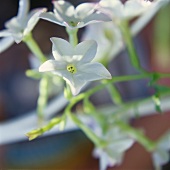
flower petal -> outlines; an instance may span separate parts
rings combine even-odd
[[[121,18],[125,15],[123,15],[124,11],[124,6],[120,0],[113,0],[115,1],[111,0],[101,0],[99,3],[100,7],[99,9],[105,13],[107,13],[110,17],[111,15],[112,19],[116,16],[116,17]]]
[[[12,33],[12,38],[13,36],[14,40],[17,44],[21,42],[23,38],[23,34],[20,32],[16,32]]]
[[[11,36],[11,32],[7,29],[0,31],[0,37],[4,37]]]
[[[66,69],[66,64],[67,63],[58,61],[52,60],[48,60],[42,64],[39,68],[39,72],[43,72],[52,71],[62,70]]]
[[[55,13],[59,13],[58,14],[65,22],[69,22],[73,20],[73,22],[75,18],[74,15],[75,12],[74,7],[71,3],[61,0],[57,1],[53,1],[53,4],[55,8]]]
[[[66,70],[55,70],[53,73],[57,74],[58,76],[63,77],[63,78],[70,87],[71,91],[73,95],[77,95],[80,91],[81,89],[85,84],[85,82],[79,79],[76,79],[73,74],[69,72]]]
[[[29,11],[30,5],[30,1],[28,0],[20,0],[19,3],[19,8],[18,12],[17,17],[20,22],[24,22],[23,21],[26,17]]]
[[[82,65],[78,66],[77,69],[78,71],[76,75],[75,73],[75,76],[76,78],[87,82],[87,81],[91,81],[103,79],[111,79],[112,77],[108,70],[100,63],[95,62],[93,63],[89,63]]]
[[[45,8],[42,8],[34,10],[30,13],[32,14],[30,18],[27,23],[27,27],[25,29],[23,35],[24,33],[24,36],[28,34],[28,33],[32,31],[32,30],[35,26],[39,20],[39,15],[44,12],[46,12],[47,9]]]
[[[149,5],[150,3],[150,1],[133,0],[132,0],[130,0],[126,2],[124,6],[124,17],[129,18],[129,19],[139,15],[145,11]]]
[[[84,26],[91,23],[104,22],[111,21],[111,19],[106,15],[98,11],[97,12],[90,15],[89,15],[82,20],[82,21],[84,24]]]
[[[55,70],[53,73],[57,74],[59,76],[63,77],[63,78],[70,87],[71,91],[73,95],[77,95],[80,91],[83,86],[84,86],[86,82],[85,80],[81,80],[81,79],[75,77],[75,74],[73,74],[69,72],[66,70]]]
[[[74,52],[74,48],[72,47],[70,43],[63,39],[59,38],[58,38],[53,37],[49,39],[51,40],[53,44],[52,48],[52,52],[54,57],[57,61],[63,60],[62,56],[73,56]]]
[[[55,15],[51,12],[46,12],[48,13],[44,13],[40,14],[40,18],[46,20],[57,24],[63,26],[64,26],[66,25],[62,22],[64,22],[63,19],[62,19],[58,17],[55,16],[57,15]]]
[[[161,8],[169,2],[167,1],[157,0],[156,2],[152,2],[152,3],[149,10],[148,10],[138,19],[136,19],[138,20],[133,23],[135,24],[132,24],[131,31],[133,35],[135,35],[143,29],[146,25],[155,15],[160,9]]]
[[[14,42],[14,39],[11,37],[6,37],[0,40],[0,53],[1,53],[11,46]]]
[[[75,48],[75,55],[82,55],[83,57],[79,62],[79,64],[86,63],[92,61],[92,60],[95,56],[97,49],[97,43],[93,40],[86,40],[88,41],[84,41],[78,44]]]
[[[66,78],[64,78],[69,85],[72,93],[73,95],[77,95],[85,84],[86,84],[86,81],[80,79],[76,77],[75,76],[74,74],[71,80]]]
[[[109,151],[110,150],[113,155],[116,153],[120,153],[119,154],[124,152],[124,151],[128,149],[133,145],[134,141],[133,139],[127,138],[123,138],[118,140],[112,141],[113,142],[109,145],[108,150]],[[113,152],[114,149],[115,153]]]
[[[81,19],[85,18],[88,14],[89,15],[94,12],[94,7],[97,5],[94,3],[83,3],[79,5],[78,5],[75,10],[77,17]]]
[[[5,23],[5,27],[8,28],[8,29],[13,31],[14,32],[20,32],[22,28],[21,27],[20,23],[18,21],[17,17],[14,17],[12,18],[8,21]]]

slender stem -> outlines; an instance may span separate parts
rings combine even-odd
[[[42,127],[31,131],[26,134],[26,136],[30,139],[28,140],[32,140],[36,138],[41,135],[47,131],[48,131],[54,127],[54,126],[58,124],[62,121],[62,117],[57,117],[55,118],[54,118],[46,125]]]
[[[37,107],[38,119],[40,121],[38,121],[41,126],[41,124],[44,118],[44,110],[47,104],[48,96],[48,83],[49,85],[48,81],[49,81],[47,76],[45,76],[40,80],[39,89],[39,95],[37,103]]]
[[[83,131],[86,135],[96,146],[101,147],[105,147],[107,144],[107,142],[99,137],[87,126],[75,115],[71,113],[68,114],[68,115],[79,128],[83,130]]]
[[[131,63],[133,66],[135,68],[141,72],[147,72],[141,67],[139,59],[136,51],[134,45],[132,38],[132,37],[129,27],[128,22],[125,21],[120,24],[120,28],[122,32],[127,48],[131,62]]]
[[[78,43],[78,39],[77,35],[78,29],[72,29],[66,28],[66,30],[69,36],[69,40],[70,44],[73,44],[71,45],[76,46]]]
[[[35,40],[33,39],[32,34],[30,34],[26,36],[24,40],[24,41],[34,55],[38,58],[41,63],[43,63],[47,60],[45,56],[42,52]]]
[[[123,104],[122,103],[122,98],[118,90],[114,84],[108,84],[107,88],[110,96],[111,96],[111,98],[114,104],[115,103],[117,105]]]

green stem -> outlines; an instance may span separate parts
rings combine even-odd
[[[117,105],[123,104],[122,103],[122,98],[118,90],[114,84],[108,84],[107,88],[110,96],[111,96],[111,98],[114,104],[115,103]]]
[[[133,75],[121,76],[113,77],[111,80],[107,80],[107,83],[101,84],[87,91],[86,90],[86,95],[90,96],[91,95],[100,90],[106,87],[106,85],[113,83],[120,82],[130,81],[143,79],[150,78],[156,75],[160,78],[170,78],[170,74],[153,73],[152,73],[143,73],[145,74]]]
[[[110,80],[107,80],[107,82],[94,87],[95,88],[93,88],[89,90],[84,93],[82,93],[77,96],[73,97],[70,101],[70,102],[66,108],[65,111],[66,112],[70,113],[71,110],[74,105],[78,102],[86,97],[88,98],[89,97],[93,94],[100,90],[101,90],[107,86],[108,85],[112,83],[128,81],[135,80],[143,79],[147,78],[151,78],[150,77],[155,75],[156,74],[161,78],[170,77],[170,74],[166,74],[154,73],[145,73],[147,74],[136,75],[132,75],[122,76],[114,77]]]
[[[78,39],[77,35],[78,29],[72,29],[66,28],[66,30],[69,36],[69,40],[70,44],[73,44],[71,45],[76,46],[78,43]]]
[[[129,22],[125,21],[124,22],[120,24],[120,28],[122,32],[127,48],[129,55],[131,63],[133,66],[135,68],[141,72],[145,72],[143,73],[147,72],[141,67],[139,59],[136,51],[134,45],[131,34],[128,23]]]
[[[47,76],[45,76],[40,80],[39,89],[39,95],[37,103],[37,110],[39,122],[41,125],[42,120],[43,122],[44,114],[44,110],[47,104],[48,96],[48,83],[49,85],[48,81],[49,81]]]
[[[34,55],[38,58],[41,63],[44,63],[47,59],[46,58],[39,47],[35,40],[33,39],[32,34],[30,34],[26,36],[24,40],[24,41]]]
[[[83,131],[86,135],[96,146],[101,147],[105,147],[103,146],[107,145],[107,142],[98,137],[91,129],[87,126],[75,115],[71,113],[68,114],[68,115],[79,128],[83,130]]]
[[[56,117],[58,118],[53,118],[48,124],[42,127],[31,131],[26,134],[26,136],[30,139],[28,140],[32,140],[36,138],[41,135],[47,131],[48,131],[58,124],[62,121],[62,117]]]

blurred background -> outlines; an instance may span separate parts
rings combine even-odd
[[[43,137],[30,142],[25,140],[15,143],[0,145],[0,169],[34,169],[79,170],[98,170],[98,160],[92,157],[93,145],[80,130],[70,132],[57,135],[52,135],[47,137]],[[0,123],[17,118],[35,109],[38,96],[38,81],[29,78],[25,76],[25,71],[30,68],[29,57],[30,51],[23,42],[18,45],[16,43],[4,52],[0,54]],[[150,71],[158,71],[168,73],[170,72],[170,38],[170,24],[169,19],[170,15],[169,10],[169,6],[167,6],[161,10],[139,35],[135,37],[134,41],[142,63],[143,67]],[[157,139],[166,131],[170,128],[170,111],[165,114],[133,119],[132,124],[133,126],[145,129],[146,135],[153,139]],[[49,39],[52,37],[58,37],[68,39],[64,27],[59,26],[46,21],[40,20],[39,22],[33,31],[33,35],[44,53],[47,54],[51,53],[51,43]],[[122,165],[115,167],[114,170],[152,170],[153,168],[150,154],[145,151],[143,147],[136,143],[126,154]],[[125,101],[128,101],[145,97],[152,94],[153,90],[147,88],[146,80],[142,80],[125,83],[119,83],[117,85]],[[111,63],[112,70],[112,74],[116,76],[119,75],[137,73],[130,65],[126,51],[122,51]],[[0,0],[0,30],[4,29],[4,23],[12,17],[16,16],[18,7],[18,0]],[[102,91],[101,93],[97,94],[92,97],[93,102],[97,105],[108,103],[111,101],[107,94]],[[31,0],[31,9],[38,7],[47,7],[50,11],[53,8],[50,0]],[[71,0],[69,1],[75,5],[84,2],[84,0]],[[170,81],[167,79],[163,79],[160,83],[170,86]],[[166,170],[170,169],[170,165],[166,164],[163,168]],[[79,38],[84,31],[84,28],[79,31]],[[9,133],[7,132],[0,132],[0,138],[2,133]],[[102,100],[99,96],[103,94]]]

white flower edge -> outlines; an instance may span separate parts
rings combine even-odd
[[[23,40],[25,36],[31,32],[39,20],[39,15],[47,10],[46,8],[42,8],[34,9],[28,13],[30,4],[29,1],[30,0],[20,0],[19,3],[19,7],[17,16],[12,18],[8,21],[5,23],[6,29],[0,31],[0,37],[5,37],[0,40],[1,46],[0,52],[2,52],[4,51],[14,43],[14,42],[19,43]]]
[[[97,48],[97,44],[94,40],[84,41],[80,43],[75,47],[71,46],[71,44],[65,40],[58,38],[53,37],[51,40],[53,44],[52,51],[55,60],[49,60],[44,63],[39,67],[39,71],[42,72],[50,71],[59,76],[63,78],[70,87],[71,91],[73,95],[77,95],[85,84],[90,81],[92,81],[104,79],[112,79],[111,75],[107,69],[100,63],[96,62],[91,62],[95,56]]]
[[[165,1],[160,0],[157,0],[153,1],[150,9],[144,13],[132,24],[131,29],[132,34],[134,35],[138,34],[140,30],[146,26],[147,24],[154,16],[162,7],[169,3],[170,3],[170,0],[163,0]]]
[[[101,0],[99,3],[99,9],[110,16],[113,20],[129,20],[135,17],[140,15],[145,12],[152,3],[150,1],[140,0],[129,0],[124,3],[126,4],[124,4],[119,0]]]
[[[157,146],[155,150],[152,154],[153,163],[156,170],[160,170],[162,165],[163,165],[169,161],[170,157],[169,153],[170,149],[170,131],[168,131],[168,132],[163,135],[163,136],[159,141]]]
[[[74,28],[81,28],[89,24],[99,22],[107,21],[111,21],[111,19],[106,15],[99,11],[98,12],[96,6],[98,5],[95,3],[83,3],[79,5],[75,8],[72,4],[66,1],[60,0],[58,1],[53,1],[54,9],[52,14],[52,12],[42,13],[40,16],[40,18],[57,24],[63,26],[73,29]]]
[[[122,36],[119,28],[112,22],[108,22],[106,23],[97,23],[87,26],[87,27],[84,33],[83,32],[82,40],[85,40],[92,39],[96,41],[98,45],[96,56],[94,59],[94,61],[109,61],[115,57],[115,54],[117,54],[119,50],[123,48],[124,43],[123,42]]]
[[[134,144],[134,140],[123,133],[117,128],[113,127],[111,128],[110,126],[110,130],[107,131],[107,135],[106,133],[105,135],[99,132],[101,131],[97,129],[96,133],[100,133],[99,137],[100,136],[109,143],[108,144],[108,145],[103,148],[98,148],[96,147],[93,152],[93,156],[97,158],[99,158],[99,162],[100,170],[106,170],[108,166],[109,167],[113,167],[113,166],[121,164],[125,151],[126,151]],[[100,128],[99,126],[98,128]]]
[[[4,37],[6,38],[2,38],[0,41],[0,53],[1,53],[7,49],[12,45],[14,44],[14,39],[11,37]]]

